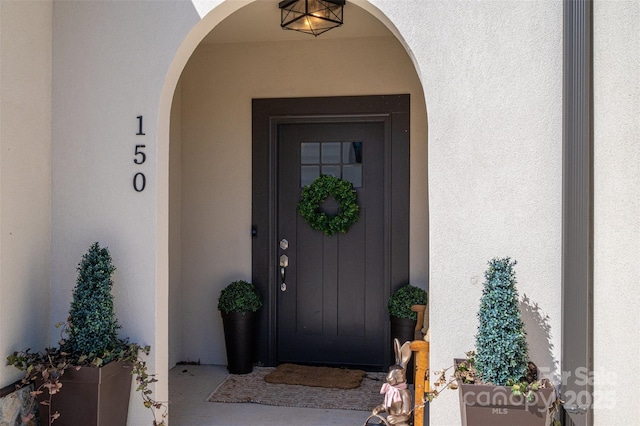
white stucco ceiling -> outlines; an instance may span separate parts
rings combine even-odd
[[[278,1],[272,0],[261,0],[252,3],[240,9],[216,26],[202,42],[206,44],[219,43],[274,41],[291,41],[300,40],[305,41],[315,38],[311,35],[289,30],[283,30],[280,26],[280,11],[278,7]],[[347,2],[344,11],[344,24],[318,36],[318,39],[352,38],[367,37],[387,37],[392,36],[391,32],[377,19],[360,7]]]

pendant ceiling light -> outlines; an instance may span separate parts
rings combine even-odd
[[[343,8],[346,0],[284,0],[279,3],[279,7],[281,11],[281,27],[285,29],[298,31],[318,36],[318,35],[343,24]]]

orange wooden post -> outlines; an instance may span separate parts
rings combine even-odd
[[[429,342],[422,340],[415,340],[410,345],[411,349],[414,353],[415,369],[415,377],[414,384],[415,390],[414,407],[419,407],[414,409],[414,426],[424,426],[424,397],[425,393],[430,391],[430,384],[428,376],[429,372]]]

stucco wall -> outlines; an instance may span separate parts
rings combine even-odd
[[[182,223],[182,275],[180,285],[183,302],[183,354],[185,360],[219,364],[226,363],[222,322],[216,307],[220,290],[230,282],[237,279],[251,280],[251,98],[410,93],[412,98],[411,135],[411,256],[410,277],[415,284],[425,286],[428,272],[427,267],[426,114],[421,87],[414,68],[405,51],[394,37],[379,37],[370,39],[322,40],[270,43],[234,43],[204,45],[192,57],[182,77]]]
[[[168,170],[168,155],[158,156],[158,118],[163,87],[176,52],[188,33],[201,19],[189,1],[62,1],[53,3],[53,83],[51,257],[51,325],[67,317],[78,262],[92,243],[97,241],[110,249],[117,270],[114,276],[115,311],[122,328],[119,335],[140,343],[151,345],[152,351],[148,366],[160,381],[154,386],[158,400],[168,400],[168,262],[168,176],[157,169]],[[150,414],[143,407],[139,395],[131,393],[130,424],[138,425],[151,423]],[[132,186],[133,175],[139,172],[146,174],[146,190],[137,193]],[[145,144],[146,162],[140,166],[133,163],[136,144]],[[137,136],[139,115],[143,117],[145,136]],[[163,196],[158,198],[157,189],[163,188]],[[57,334],[50,339],[55,343]]]
[[[413,15],[406,15],[399,9],[386,9],[406,38],[420,66],[429,118],[430,278],[431,368],[435,370],[451,365],[453,359],[474,348],[479,304],[487,261],[494,257],[508,256],[518,261],[516,271],[520,296],[528,299],[522,306],[532,360],[542,369],[553,371],[559,367],[561,334],[561,189],[562,119],[562,2],[534,1],[450,2],[426,1],[412,3]],[[457,392],[444,392],[431,407],[431,425],[459,425]]]
[[[595,1],[594,6],[594,251],[594,348],[595,425],[628,425],[637,423],[640,413],[640,407],[632,392],[628,392],[629,360],[640,357],[640,316],[637,306],[640,296],[640,61],[640,4],[636,1]]]
[[[1,1],[0,6],[0,354],[1,360],[14,351],[29,348],[42,348],[49,343],[50,208],[51,76],[52,3],[48,1],[31,2]],[[0,389],[21,377],[20,372],[2,362],[0,368]]]

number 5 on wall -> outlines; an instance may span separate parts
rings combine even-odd
[[[136,145],[135,147],[134,160],[133,160],[135,164],[139,165],[143,164],[146,160],[146,154],[141,150],[147,146],[145,145]]]

